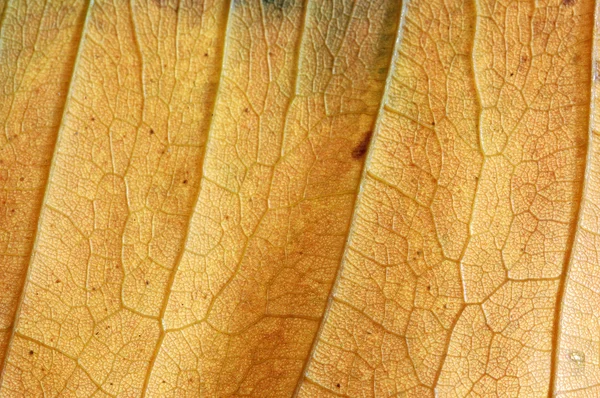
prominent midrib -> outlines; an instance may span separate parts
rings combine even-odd
[[[595,97],[594,76],[594,67],[597,61],[596,56],[597,45],[595,39],[597,32],[596,23],[598,16],[598,8],[596,3],[594,9],[593,28],[591,34],[592,43],[591,50],[591,65],[589,73],[591,81],[590,88],[589,105],[588,109],[589,113],[587,130],[588,134],[585,149],[585,167],[575,211],[575,221],[571,226],[571,230],[568,237],[567,248],[564,258],[563,266],[559,281],[554,314],[551,344],[551,356],[548,395],[549,398],[555,397],[557,390],[557,371],[559,360],[559,341],[561,333],[561,321],[562,315],[564,294],[566,289],[570,267],[573,261],[574,253],[573,249],[579,235],[584,203],[588,186],[588,178],[591,173],[591,158],[593,151],[590,150],[594,139],[594,133],[592,128],[594,119],[594,103],[593,98]]]
[[[158,317],[159,321],[160,333],[153,352],[148,368],[146,372],[142,389],[142,397],[146,397],[149,381],[159,352],[166,335],[166,329],[164,323],[164,318],[170,297],[173,284],[187,244],[190,235],[191,221],[198,203],[202,186],[202,182],[204,178],[202,170],[204,166],[206,151],[210,144],[210,139],[213,126],[215,108],[221,91],[221,85],[223,78],[223,68],[229,34],[229,20],[234,4],[234,0],[224,0],[230,2],[227,6],[227,13],[225,17],[225,22],[226,30],[223,38],[221,55],[219,77],[210,115],[210,120],[208,124],[207,137],[202,153],[200,169],[199,168],[201,179],[195,192],[192,209],[190,215],[187,219],[187,223],[183,237],[183,244],[179,252],[175,261],[174,266],[170,273],[168,281],[165,288],[165,292]]]
[[[348,225],[347,231],[347,237],[340,261],[335,280],[329,293],[325,309],[321,318],[320,324],[311,344],[309,352],[299,376],[293,396],[294,398],[298,397],[303,381],[306,380],[306,373],[309,367],[332,306],[335,294],[340,282],[343,269],[342,265],[350,247],[352,232],[357,216],[357,210],[363,193],[367,175],[368,165],[372,158],[373,144],[376,142],[387,95],[395,69],[396,61],[399,55],[399,50],[406,18],[405,16],[409,0],[403,0],[401,5],[392,54],[390,57],[384,90],[382,90],[380,102],[374,122],[373,134],[367,148],[367,151],[360,175],[360,183],[352,205],[352,217]]]
[[[61,113],[60,123],[59,123],[53,149],[53,153],[51,157],[49,170],[42,188],[43,196],[39,209],[39,216],[37,226],[33,234],[33,244],[28,254],[27,269],[24,277],[22,281],[21,291],[11,328],[10,334],[3,362],[0,368],[0,390],[2,389],[6,367],[14,339],[16,327],[21,311],[25,293],[30,278],[31,268],[31,264],[39,242],[39,233],[45,213],[48,191],[48,186],[55,171],[55,164],[54,160],[56,159],[66,114],[68,108],[71,100],[72,87],[81,56],[82,44],[86,36],[94,0],[89,0],[85,9],[85,17],[81,29],[72,69],[69,78],[68,87]],[[2,11],[2,18],[0,21],[0,29],[2,27],[8,6],[7,3]]]

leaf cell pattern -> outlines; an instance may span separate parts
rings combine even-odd
[[[0,0],[0,315],[0,397],[518,397],[600,397],[600,283],[598,267],[600,160],[598,149],[598,5],[588,0],[71,0]]]

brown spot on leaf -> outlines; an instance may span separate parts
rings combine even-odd
[[[359,144],[352,150],[352,157],[355,159],[360,159],[364,156],[367,151],[372,135],[372,131],[367,131],[369,132],[366,132]]]

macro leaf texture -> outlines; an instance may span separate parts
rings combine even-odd
[[[600,397],[600,116],[595,116],[600,105],[600,3],[583,0],[0,0],[0,279],[0,397]]]

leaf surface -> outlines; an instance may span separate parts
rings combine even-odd
[[[190,225],[190,232],[176,274],[164,316],[164,338],[153,367],[148,390],[159,396],[230,395],[289,396],[294,390],[319,325],[328,294],[340,262],[364,158],[385,82],[400,9],[391,1],[344,1],[330,4],[291,2],[235,2],[231,9],[223,72],[208,144],[199,198]]]
[[[200,168],[221,65],[226,9],[220,1],[203,3],[203,8],[151,2],[98,1],[88,4],[83,28],[42,208],[28,276],[3,373],[1,394],[34,396],[65,394],[139,396],[160,333],[160,310],[185,233],[199,183]]]
[[[598,177],[596,134],[597,36],[594,26],[596,5],[586,0],[497,1],[493,0],[327,0],[114,0],[74,1],[9,0],[0,4],[0,116],[5,132],[0,138],[0,397],[68,396],[171,397],[201,396],[316,397],[597,396],[600,379],[600,337],[597,241]]]
[[[0,364],[4,358],[13,327],[14,318],[28,268],[42,200],[47,184],[48,175],[58,128],[60,123],[80,36],[85,9],[84,5],[71,1],[60,2],[24,1],[19,4],[7,4],[3,0],[0,4],[0,85],[0,122],[3,128],[0,140],[0,292]]]

